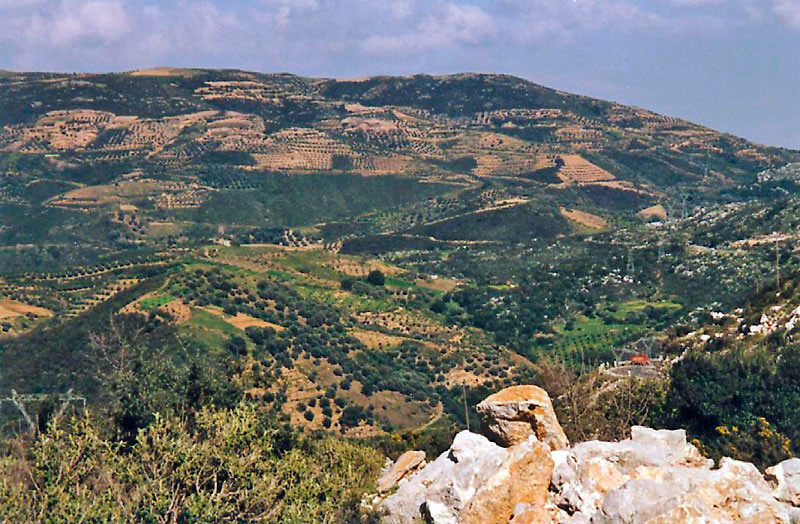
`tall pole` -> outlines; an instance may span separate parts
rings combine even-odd
[[[627,272],[632,278],[635,271],[634,259],[633,254],[633,246],[628,246],[628,253]]]
[[[468,408],[465,389],[465,385],[462,381],[462,393],[464,405],[465,413],[465,418],[467,430],[468,432],[470,429],[469,416],[468,412]]]
[[[760,274],[759,276],[758,262],[756,262],[756,266],[754,268],[754,275],[755,291],[757,295],[759,292],[759,280]]]
[[[775,256],[776,278],[778,291],[780,291],[780,269],[779,250],[778,241],[776,241],[775,244]]]

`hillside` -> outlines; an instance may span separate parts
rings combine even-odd
[[[162,69],[119,74],[11,73],[0,78],[0,388],[51,396],[72,389],[99,406],[109,399],[129,432],[148,424],[156,407],[247,397],[295,427],[387,441],[393,437],[439,445],[464,421],[463,396],[470,402],[502,387],[535,379],[541,359],[557,359],[579,373],[637,354],[640,341],[663,335],[676,324],[692,326],[709,307],[733,308],[753,292],[752,274],[766,287],[772,277],[774,243],[757,240],[779,230],[792,235],[796,211],[794,163],[800,161],[798,152],[762,146],[694,124],[643,110],[556,91],[511,76],[470,74],[337,80],[237,71]],[[143,387],[108,376],[120,363],[112,356],[131,347]],[[784,254],[785,272],[794,269],[793,259]]]
[[[391,213],[366,229],[373,232],[402,231],[414,237],[442,236],[435,227],[444,219],[455,220],[458,239],[481,240],[491,235],[470,226],[463,214],[480,211],[505,223],[508,208],[536,223],[525,205],[532,201],[556,214],[560,205],[584,211],[626,215],[663,200],[680,209],[681,192],[691,192],[698,203],[736,198],[740,186],[755,182],[758,172],[798,159],[796,152],[764,147],[690,123],[634,108],[564,93],[509,76],[468,74],[448,76],[379,77],[355,81],[304,78],[283,74],[165,68],[122,74],[11,74],[0,78],[0,204],[5,219],[0,234],[2,245],[31,244],[68,245],[78,242],[107,252],[208,239],[222,229],[228,234],[256,227],[305,227],[338,221],[355,222],[358,233],[375,213]],[[498,190],[490,196],[463,203],[462,193],[489,186]],[[352,228],[324,229],[327,241],[352,236]]]

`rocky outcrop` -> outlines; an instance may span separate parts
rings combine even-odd
[[[542,389],[536,386],[524,385],[507,388],[486,398],[476,408],[482,418],[485,430],[494,441],[503,446],[511,446],[527,440],[532,435],[547,445],[553,450],[563,449],[569,446],[569,442],[556,417],[548,394]]]
[[[537,441],[525,442],[511,448],[502,448],[482,436],[465,431],[456,435],[452,447],[418,473],[399,485],[397,491],[380,503],[380,510],[385,514],[384,522],[398,524],[432,522],[438,524],[473,523],[477,524],[508,523],[517,505],[524,502],[544,505],[547,499],[553,464],[548,447]]]
[[[501,434],[516,443],[508,447],[499,446],[482,436],[465,431],[457,435],[450,449],[434,461],[401,481],[396,491],[378,504],[385,523],[450,523],[576,524],[761,523],[800,524],[800,459],[791,459],[768,469],[765,477],[750,463],[724,458],[716,466],[687,441],[685,432],[633,427],[630,438],[619,442],[586,441],[569,448],[557,446],[557,422],[547,421],[550,430],[541,430],[537,417],[524,418],[523,407],[533,396],[516,387],[488,398],[481,404],[487,427],[495,439]],[[526,422],[531,430],[526,440],[518,441],[522,432],[516,425],[502,427],[497,421]],[[529,412],[537,412],[541,418],[551,402],[538,395]]]
[[[553,464],[548,448],[538,441],[522,442],[507,450],[507,454],[502,463],[470,499],[459,513],[461,524],[506,524],[513,515],[517,505],[523,503],[533,504],[543,508],[547,501],[548,488],[552,474]]]
[[[718,468],[713,470],[714,462],[703,458],[694,446],[687,444],[684,430],[672,431],[633,427],[630,439],[614,443],[592,441],[580,444],[557,456],[551,487],[551,501],[569,512],[589,519],[592,524],[619,523],[713,522],[794,523],[795,511],[773,495],[772,488],[752,464],[725,458],[721,460]]]

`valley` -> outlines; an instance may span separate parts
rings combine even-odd
[[[116,74],[11,73],[0,76],[0,391],[33,395],[32,418],[10,398],[0,405],[0,430],[10,438],[47,433],[47,423],[94,412],[81,431],[96,431],[125,452],[145,453],[147,431],[189,435],[200,448],[258,428],[265,440],[245,438],[283,468],[284,453],[294,453],[301,472],[330,449],[347,455],[374,481],[380,460],[414,448],[440,454],[462,427],[480,427],[476,404],[497,391],[524,383],[544,386],[570,439],[623,439],[636,423],[687,429],[699,451],[715,459],[725,454],[768,466],[795,453],[800,421],[788,406],[800,399],[793,384],[798,310],[799,151],[764,146],[646,110],[573,95],[504,75],[378,77],[354,81],[241,71],[167,68]],[[67,391],[86,399],[86,410],[62,404]],[[333,465],[339,480],[359,478]],[[767,438],[761,419],[774,425]]]

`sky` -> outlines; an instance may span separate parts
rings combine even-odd
[[[800,149],[800,0],[225,0],[0,0],[0,70],[29,71],[107,72],[159,66],[236,68],[266,72],[290,72],[307,76],[344,78],[386,74],[481,72],[514,74],[549,87],[637,106],[683,118],[762,143]]]

